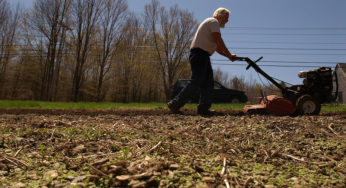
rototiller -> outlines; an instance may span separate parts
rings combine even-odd
[[[332,95],[333,85],[333,75],[332,71],[330,67],[321,67],[317,69],[310,71],[300,71],[298,75],[300,78],[304,78],[303,85],[295,85],[288,87],[284,87],[277,82],[271,77],[262,70],[256,63],[264,57],[261,57],[255,61],[253,61],[247,57],[237,57],[236,60],[241,61],[245,61],[249,64],[246,69],[253,67],[256,71],[262,75],[277,87],[281,90],[282,96],[272,95],[267,96],[262,92],[262,97],[259,105],[248,105],[243,108],[246,113],[266,113],[278,115],[316,115],[320,113],[322,103],[329,102],[336,99],[337,90],[335,96]],[[336,84],[336,90],[338,89],[337,82]]]

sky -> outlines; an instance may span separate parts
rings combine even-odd
[[[346,0],[159,0],[160,4],[168,9],[173,5],[177,4],[179,8],[193,13],[194,16],[200,24],[205,18],[212,17],[214,11],[220,7],[225,7],[231,11],[229,21],[221,32],[226,45],[231,52],[243,57],[249,57],[253,60],[263,56],[263,58],[258,64],[266,73],[275,78],[291,84],[301,84],[303,80],[297,76],[299,71],[306,70],[312,70],[322,66],[326,66],[334,69],[337,63],[346,63]],[[267,80],[255,72],[252,68],[246,70],[246,62],[230,62],[226,58],[215,53],[211,58],[214,70],[220,69],[227,74],[229,79],[235,76],[241,77],[248,81],[256,81],[262,84],[270,84]],[[127,0],[130,10],[138,14],[142,14],[145,5],[151,2],[151,0]],[[30,8],[35,0],[8,0],[12,4],[22,3],[25,7]]]

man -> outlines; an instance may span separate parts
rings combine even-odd
[[[176,97],[167,103],[169,108],[172,112],[178,114],[182,113],[178,110],[188,102],[190,96],[198,89],[200,89],[200,96],[198,108],[197,113],[201,115],[210,115],[214,114],[208,109],[211,107],[212,99],[212,91],[214,86],[213,71],[211,66],[210,57],[215,51],[233,61],[235,60],[236,56],[235,54],[231,54],[225,45],[220,32],[220,28],[224,28],[225,25],[228,21],[230,11],[225,8],[218,8],[214,13],[213,17],[205,19],[199,26],[192,42],[190,49],[189,61],[190,61],[192,75],[191,80],[182,90]]]

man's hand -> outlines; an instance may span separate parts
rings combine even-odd
[[[233,62],[235,61],[237,56],[235,55],[237,54],[231,54],[227,57]]]

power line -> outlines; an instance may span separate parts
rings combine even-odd
[[[287,67],[298,68],[298,67],[313,68],[319,67],[322,65],[316,66],[298,65],[272,65],[262,64],[259,66],[268,67]],[[323,64],[321,63],[328,64],[338,64],[335,62],[304,62],[286,61],[262,61],[260,62],[271,63],[275,63],[273,62],[280,63],[312,63]],[[213,65],[230,66],[244,66],[248,64],[225,63],[216,63],[212,62]],[[41,56],[32,54],[30,55],[19,55],[17,56],[24,57],[43,57]],[[151,63],[154,61],[140,61],[143,63]],[[218,60],[212,59],[212,61],[229,61],[227,60]],[[65,55],[67,55],[66,53]],[[93,56],[92,54],[91,56]]]
[[[343,51],[345,50],[346,52],[346,48],[287,48],[267,47],[232,47],[229,49],[234,49],[251,50],[314,50],[312,51],[316,50],[331,51],[336,51],[340,50]],[[22,45],[14,45],[12,46],[26,47],[28,46]],[[36,51],[38,50],[32,49],[26,49],[26,51]],[[152,46],[148,45],[149,46],[141,46],[142,48],[145,47],[151,48],[149,47],[154,47],[156,46]],[[154,50],[149,50],[152,51]]]
[[[346,34],[334,34],[336,33],[330,34],[324,34],[308,33],[304,34],[288,33],[235,33],[227,32],[223,33],[222,31],[222,34],[231,35],[255,35],[272,36],[302,36],[306,37],[307,36],[346,36]]]
[[[329,51],[346,50],[346,48],[332,48],[334,49],[330,48],[331,49],[323,48],[319,48],[321,49],[317,48],[267,48],[263,47],[259,48],[243,47],[235,47],[230,49],[238,49],[255,50],[318,50]]]
[[[303,66],[295,65],[297,66],[285,65],[261,65],[261,67],[286,67],[299,68],[297,67],[304,68],[312,68],[321,67],[319,66]],[[220,65],[224,66],[222,65],[229,66],[245,66],[248,64],[238,64],[232,63],[228,64],[218,63],[211,63],[214,65]]]
[[[224,41],[227,43],[253,43],[258,44],[256,43],[263,44],[313,44],[330,45],[342,45],[346,44],[346,42],[308,42],[302,41],[298,42],[284,41],[286,42],[280,41],[241,41],[233,40],[231,41]]]
[[[240,54],[249,54],[254,55],[252,54],[268,55],[304,55],[304,56],[308,55],[311,56],[309,55],[324,56],[346,56],[346,54],[337,54],[335,53],[331,54],[333,53],[328,54],[324,54],[318,53],[319,54],[311,53],[272,53],[268,52],[270,53],[266,52],[253,52],[249,53],[237,53]]]
[[[225,27],[225,29],[229,29],[244,30],[315,30],[313,31],[320,30],[346,30],[346,27],[254,27],[242,26],[236,27],[231,26],[233,27]]]
[[[314,64],[336,64],[341,62],[315,62],[299,61],[280,61],[282,60],[278,61],[264,61],[266,60],[258,62],[260,63],[264,62],[262,63],[299,63]],[[229,61],[229,60],[213,59],[211,60],[214,61]]]
[[[330,45],[342,45],[346,44],[346,42],[314,42],[296,41],[295,42],[289,41],[260,41],[242,40],[234,40],[230,41],[224,41],[227,43],[246,43],[263,44],[313,44]],[[10,44],[4,44],[6,45],[0,45],[1,46],[8,46],[23,47],[27,47],[30,45],[17,44],[8,45]],[[152,46],[137,46],[140,47],[154,47]]]

